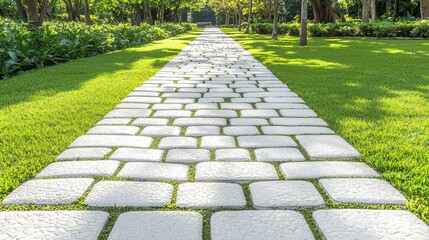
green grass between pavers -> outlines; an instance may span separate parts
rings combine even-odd
[[[138,47],[73,61],[55,66],[28,72],[13,78],[0,81],[0,201],[10,192],[24,181],[32,177],[44,168],[76,138],[83,134],[124,98],[130,92],[158,71],[176,55],[183,48],[201,32],[199,30],[167,39],[151,43]]]
[[[361,160],[367,163],[381,173],[383,178],[387,180],[408,198],[407,208],[429,224],[429,53],[429,41],[358,39],[324,38],[309,39],[309,46],[303,47],[297,46],[298,38],[281,36],[279,41],[272,41],[268,35],[245,35],[233,29],[222,29],[244,47],[301,97],[340,135],[357,148],[362,155]]]

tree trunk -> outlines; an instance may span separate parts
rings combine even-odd
[[[225,14],[225,25],[229,25],[229,14],[228,9]]]
[[[392,6],[392,0],[386,0],[386,13],[387,17],[390,17],[391,16]]]
[[[250,32],[251,25],[252,19],[252,14],[253,0],[250,0],[249,4],[249,8],[248,21],[245,32],[245,34],[249,34]]]
[[[270,22],[272,19],[272,0],[268,0],[267,16],[267,18]]]
[[[65,0],[67,15],[68,13],[67,21],[73,21],[73,13],[72,0]]]
[[[371,0],[371,20],[374,21],[378,18],[377,17],[376,2],[377,0]]]
[[[303,46],[307,45],[307,0],[302,0],[301,5],[301,14],[300,33],[300,45]]]
[[[314,23],[325,23],[334,22],[341,17],[337,15],[334,8],[333,8],[331,0],[311,0],[313,8],[314,18]]]
[[[84,0],[85,8],[85,21],[87,25],[91,25],[93,24],[93,20],[92,22],[90,15],[90,11],[89,0]]]
[[[429,19],[429,0],[420,0],[420,5],[421,19]]]
[[[19,13],[23,22],[27,23],[28,21],[28,17],[23,5],[21,1],[22,0],[15,0]]]
[[[273,27],[272,38],[273,40],[277,40],[278,38],[278,23],[279,7],[279,0],[274,0],[274,16]]]
[[[362,22],[366,23],[369,22],[370,10],[371,6],[370,8],[370,1],[372,0],[361,0],[362,6]]]
[[[134,11],[131,17],[131,24],[134,26],[140,26],[141,24],[141,18],[142,20],[141,11],[141,5],[137,3],[136,2],[133,6]]]
[[[81,5],[81,0],[75,0],[75,3],[74,4],[72,14],[73,12],[73,20],[75,21],[79,21],[80,19],[80,10],[79,12]]]
[[[238,31],[241,31],[242,29],[242,24],[241,26],[242,20],[242,10],[240,5],[238,5]]]
[[[393,19],[396,19],[399,11],[399,0],[394,0],[394,4],[392,16]]]

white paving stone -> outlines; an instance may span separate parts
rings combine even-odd
[[[232,126],[230,127],[224,127],[223,129],[223,133],[226,135],[238,136],[247,135],[255,135],[260,134],[259,130],[254,126]]]
[[[73,148],[71,149],[67,149],[55,158],[59,161],[65,160],[69,160],[88,159],[102,159],[112,150],[109,148]]]
[[[153,110],[181,110],[183,108],[183,104],[155,104],[150,108]]]
[[[254,109],[252,110],[241,110],[241,116],[245,118],[264,118],[277,117],[280,115],[274,110],[264,110]]]
[[[175,119],[173,125],[182,126],[223,126],[227,125],[227,123],[226,119],[222,118],[177,118],[179,119]]]
[[[145,109],[114,109],[105,116],[107,118],[120,118],[129,117],[133,118],[142,117],[149,117],[152,112],[151,110]]]
[[[24,183],[7,196],[3,201],[2,204],[8,205],[13,204],[31,204],[31,203],[39,205],[46,204],[68,204],[75,201],[84,194],[87,189],[91,186],[94,180],[87,178],[70,178],[66,179],[49,179],[31,180]]]
[[[298,212],[287,210],[260,210],[256,211],[227,211],[214,213],[210,220],[211,228],[211,240],[233,240],[237,239],[250,240],[264,240],[262,239],[277,240],[291,239],[302,240],[313,240],[314,238],[312,233],[303,216]]]
[[[370,210],[348,209],[335,209],[331,210],[319,210],[312,213],[318,227],[322,233],[325,239],[330,240],[355,239],[364,240],[378,240],[382,239],[397,240],[409,239],[418,240],[425,240],[429,239],[429,226],[422,221],[410,212],[397,210]]]
[[[317,115],[313,110],[307,109],[281,109],[280,112],[281,116],[286,117],[317,117]]]
[[[219,135],[220,133],[220,127],[216,126],[190,126],[186,129],[185,136],[204,136],[215,135]]]
[[[230,119],[230,122],[232,126],[256,126],[265,125],[269,125],[268,121],[266,119],[258,118],[233,118],[235,119]]]
[[[190,110],[196,110],[213,109],[218,109],[218,107],[216,103],[195,103],[191,104],[187,104],[185,108],[185,109]]]
[[[188,110],[159,110],[155,112],[153,116],[155,118],[175,118],[190,117],[192,114],[192,112]]]
[[[120,163],[118,161],[106,160],[98,160],[96,161],[72,161],[58,162],[52,163],[42,170],[37,176],[38,177],[78,177],[95,176],[99,177],[112,176],[118,168]]]
[[[174,136],[179,136],[181,131],[181,128],[176,126],[149,126],[144,128],[140,135],[153,137],[155,138],[159,137]]]
[[[273,166],[269,164],[265,163],[253,162],[205,162],[201,163],[198,163],[196,167],[196,172],[195,181],[230,181],[239,182],[257,180],[277,180],[278,176]]]
[[[135,162],[131,163],[127,163],[121,170],[116,177],[122,178],[126,178],[138,180],[163,180],[182,181],[186,181],[188,178],[188,173],[189,167],[185,165],[169,163],[150,163]]]
[[[232,118],[237,117],[237,113],[233,110],[199,110],[195,112],[195,117],[207,117],[224,118]]]
[[[98,125],[126,125],[133,119],[131,118],[107,118],[103,119],[97,123],[95,124]]]
[[[170,149],[179,148],[177,149],[184,148],[182,149],[191,148],[196,148],[197,146],[197,140],[196,138],[188,137],[166,137],[162,138],[158,146],[158,148],[163,149]]]
[[[14,240],[23,239],[34,240],[38,239],[51,240],[61,239],[62,240],[75,240],[79,239],[92,240],[97,240],[103,228],[109,217],[108,213],[99,211],[24,211],[18,212],[0,212],[0,239],[7,239]]]
[[[210,161],[210,151],[205,149],[172,149],[170,150],[169,150],[166,157],[166,161],[169,162],[185,162],[189,163],[196,162]]]
[[[139,128],[134,126],[95,126],[88,131],[87,134],[102,135],[106,134],[107,135],[135,135],[139,130]]]
[[[203,218],[199,213],[193,212],[165,211],[150,211],[138,212],[129,212],[121,214],[115,224],[109,236],[108,240],[138,240],[142,239],[161,240],[202,240],[202,230],[203,226],[202,222]]]
[[[312,183],[304,181],[267,181],[265,182],[258,182],[252,183],[249,187],[253,204],[256,209],[286,209],[309,208],[325,207],[325,203],[322,197]]]
[[[312,127],[302,126],[263,126],[261,131],[265,134],[270,135],[290,135],[311,134],[335,134],[333,133],[335,132],[328,128],[324,127],[316,127],[310,126]]]
[[[257,161],[268,162],[278,162],[297,161],[301,161],[305,160],[305,158],[299,150],[295,148],[259,148],[261,149],[256,149],[254,150],[255,156]]]
[[[379,177],[379,174],[374,170],[364,163],[358,162],[320,161],[318,162],[294,162],[282,163],[280,166],[281,172],[285,175],[286,179],[305,179],[312,178],[335,177]]]
[[[242,149],[235,148],[231,149],[217,149],[215,152],[215,156],[216,160],[221,161],[229,161],[233,162],[240,161],[251,161],[251,157],[249,151],[246,149]]]
[[[149,137],[141,136],[133,136],[111,135],[82,135],[75,140],[71,143],[70,147],[134,147],[149,148],[153,141],[153,139]]]
[[[198,209],[209,208],[232,207],[246,207],[246,200],[242,188],[239,184],[227,183],[184,183],[179,185],[176,203],[178,207],[182,207]]]
[[[128,148],[119,148],[108,158],[110,159],[122,161],[127,162],[160,162],[162,159],[164,152],[163,150],[155,149],[150,149]]]
[[[379,204],[396,204],[405,205],[406,200],[404,196],[387,182],[379,179],[344,179],[340,178],[338,179],[323,179],[319,180],[319,183],[329,196],[334,202],[349,203]]]
[[[201,148],[215,149],[220,148],[235,148],[236,146],[234,137],[228,136],[203,136],[201,142]]]
[[[270,121],[273,125],[277,125],[294,126],[328,126],[328,125],[323,119],[317,118],[286,118],[282,117],[284,118],[271,118]]]
[[[297,145],[293,140],[293,139],[287,136],[239,136],[237,138],[239,146],[245,148],[250,148],[281,147],[290,147],[297,146]]]
[[[164,126],[168,124],[169,120],[164,118],[137,118],[136,120],[132,122],[132,125],[137,126]]]
[[[142,103],[121,103],[119,104],[114,108],[119,109],[145,109],[149,108],[150,104]]]
[[[311,135],[307,136],[298,136],[296,137],[299,143],[300,143],[312,160],[337,159],[343,159],[358,158],[360,155],[358,151],[349,144],[342,138],[336,135],[327,136],[323,135]]]
[[[171,202],[173,194],[173,186],[170,184],[158,182],[144,182],[122,181],[101,181],[96,184],[86,198],[84,203],[90,206],[116,206],[121,207],[125,206],[142,207],[161,207]]]

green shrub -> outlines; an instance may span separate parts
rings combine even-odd
[[[308,31],[311,36],[316,37],[367,37],[390,38],[404,37],[409,38],[429,38],[429,21],[405,21],[403,22],[379,22],[363,23],[359,22],[337,23],[328,23],[318,24],[308,23]],[[299,36],[299,23],[280,23],[278,33],[281,34],[287,34],[291,36]],[[252,25],[252,29],[255,33],[264,34],[268,34],[272,32],[272,23],[256,23]]]
[[[143,24],[140,26],[132,26],[128,24],[109,25],[105,24],[88,26],[83,23],[71,22],[47,22],[41,27],[35,28],[30,25],[17,23],[9,20],[0,20],[0,79],[10,76],[19,72],[51,65],[77,58],[82,58],[142,44],[155,40],[167,38],[174,35],[188,31],[196,27],[194,24],[185,23],[183,24],[172,24],[168,23],[157,26],[151,26],[147,24]]]

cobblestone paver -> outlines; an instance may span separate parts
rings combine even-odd
[[[318,232],[327,239],[429,239],[429,227],[409,212],[403,211],[347,209],[313,210],[323,208],[331,201],[338,203],[391,204],[404,206],[406,199],[388,183],[379,179],[379,174],[367,165],[359,161],[359,152],[331,129],[306,103],[238,44],[218,29],[210,28],[205,31],[155,75],[133,91],[92,128],[77,139],[33,180],[29,180],[10,193],[3,201],[3,205],[52,205],[82,202],[90,207],[88,211],[44,211],[0,212],[0,239],[97,239],[108,217],[106,212],[95,211],[102,207],[112,210],[110,225],[103,231],[109,239],[156,239],[199,240],[203,238],[203,219],[205,236],[215,240],[243,239],[248,240],[271,239],[314,239],[313,233]],[[202,216],[196,209],[209,209],[216,211]],[[291,209],[305,209],[306,217]]]

